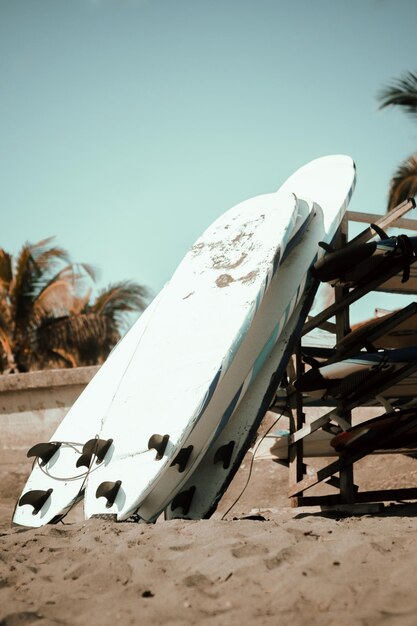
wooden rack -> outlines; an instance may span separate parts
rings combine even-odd
[[[359,492],[354,482],[354,463],[375,450],[375,446],[369,446],[356,453],[344,453],[325,467],[317,471],[307,465],[303,452],[303,439],[318,429],[326,430],[333,421],[345,431],[351,424],[351,412],[353,408],[366,405],[397,382],[405,379],[417,370],[417,362],[403,367],[387,382],[372,386],[358,394],[352,394],[347,400],[337,402],[332,410],[310,423],[306,423],[304,400],[302,394],[294,391],[290,399],[292,410],[288,451],[289,467],[289,495],[293,506],[353,507],[360,503],[366,503],[417,499],[417,488],[409,488]],[[332,331],[336,337],[336,346],[350,331],[350,306],[371,291],[378,290],[399,293],[417,293],[417,272],[412,272],[409,286],[405,289],[397,277],[400,268],[394,263],[388,274],[371,280],[367,285],[350,289],[343,287],[335,287],[335,302],[319,314],[308,319],[302,332],[303,336],[315,329],[319,328]],[[348,227],[351,222],[371,223],[380,228],[394,227],[417,231],[417,220],[403,218],[406,213],[416,206],[414,199],[409,199],[384,216],[351,212],[347,212],[334,243],[336,248],[357,243],[365,243],[377,234],[371,225],[348,243]],[[370,331],[366,338],[372,342],[417,312],[417,303],[412,303]],[[318,496],[304,495],[311,487],[323,481],[337,489],[335,494]],[[338,351],[333,360],[340,360],[358,352],[363,346],[357,343]],[[295,352],[295,374],[298,378],[304,372],[301,340]],[[411,426],[409,421],[404,431]],[[335,323],[328,322],[335,317]],[[417,426],[417,419],[411,424]],[[381,439],[378,443],[383,444],[385,440]],[[395,431],[400,434],[401,429]]]

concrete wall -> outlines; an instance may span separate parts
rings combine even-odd
[[[0,375],[0,448],[3,458],[18,451],[21,457],[21,451],[26,450],[37,442],[48,441],[60,422],[81,392],[98,370],[98,366],[71,369],[47,370],[23,374],[16,374]]]

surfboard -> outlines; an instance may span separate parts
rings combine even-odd
[[[328,282],[333,285],[356,286],[361,285],[378,276],[382,277],[395,265],[403,269],[403,282],[407,282],[410,272],[410,265],[417,260],[417,237],[409,237],[405,234],[375,241],[359,244],[348,245],[344,248],[338,250],[330,251],[323,257],[316,262],[312,269],[312,274],[322,282]]]
[[[415,448],[417,445],[417,407],[406,409],[396,410],[374,418],[363,423],[357,425],[343,432],[336,435],[330,442],[332,447],[339,453],[356,452],[370,446],[383,450]]]
[[[390,379],[393,373],[405,365],[417,361],[417,346],[399,349],[385,350],[373,353],[364,352],[348,358],[317,368],[313,368],[294,381],[294,385],[297,390],[310,396],[324,399],[329,396],[336,398],[346,397],[355,392],[359,392],[361,387],[379,383]]]
[[[376,349],[383,348],[403,348],[412,345],[417,345],[417,313],[414,313],[406,319],[400,322],[393,328],[381,334],[372,340],[372,344]],[[389,322],[398,311],[393,311],[382,316],[369,319],[352,326],[352,331],[343,338],[337,345],[338,351],[346,351],[350,349],[355,345],[361,348],[369,343],[369,339],[370,333],[385,325],[388,320]]]
[[[234,411],[224,427],[210,445],[206,453],[181,490],[173,499],[165,511],[165,519],[179,518],[194,519],[207,518],[213,513],[224,491],[236,472],[246,451],[246,445],[256,437],[256,429],[253,424],[258,425],[260,413],[265,413],[269,406],[277,386],[281,380],[307,313],[311,305],[311,297],[307,306],[304,295],[307,272],[317,253],[317,243],[323,232],[322,210],[316,208],[308,227],[279,269],[278,276],[290,276],[291,280],[277,280],[275,288],[279,294],[271,314],[282,329],[279,333],[279,337],[261,369],[255,367],[245,387],[246,390],[239,405]],[[294,284],[299,284],[299,289],[294,293]]]
[[[184,258],[171,279],[163,299],[144,336],[141,345],[125,375],[104,422],[100,437],[113,442],[100,468],[89,476],[84,501],[86,518],[93,515],[114,514],[120,520],[128,518],[157,486],[163,488],[144,519],[151,519],[168,503],[171,489],[181,487],[190,470],[228,418],[240,396],[245,379],[263,350],[266,358],[269,343],[273,344],[276,321],[259,322],[270,292],[272,283],[288,242],[307,217],[311,207],[290,193],[272,193],[250,199],[229,210],[209,227]]]
[[[36,444],[28,451],[28,457],[34,457],[33,468],[16,505],[12,520],[13,525],[37,527],[58,521],[83,495],[86,478],[89,472],[94,472],[106,451],[109,441],[100,441],[98,434],[101,429],[101,422],[123,376],[124,372],[135,352],[147,325],[158,305],[158,296],[146,309],[125,336],[119,341],[102,366],[68,412],[49,441]]]
[[[309,269],[317,257],[319,240],[324,240],[328,242],[332,240],[346,209],[355,184],[355,167],[350,157],[339,155],[318,159],[299,169],[280,189],[291,190],[298,195],[304,194],[310,198],[320,197],[321,205],[325,209],[323,217],[316,215],[280,269],[278,275],[281,281],[278,287],[281,291],[282,299],[274,314],[277,319],[286,321],[280,338],[262,369],[249,386],[241,404],[234,412],[182,489],[165,510],[165,517],[169,519],[181,517],[189,519],[198,519],[208,517],[214,512],[220,499],[227,488],[251,445],[261,422],[284,372],[311,305],[315,290],[311,288],[306,280]],[[299,286],[292,315],[285,312],[285,303],[291,300],[291,282]]]

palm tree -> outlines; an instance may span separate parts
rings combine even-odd
[[[415,120],[417,119],[417,75],[411,72],[407,72],[404,77],[394,80],[384,88],[379,95],[380,105],[381,109],[390,106],[397,106],[403,108],[407,114]],[[396,171],[390,185],[387,210],[390,210],[409,197],[417,195],[417,154],[414,154],[403,162]]]
[[[417,193],[417,152],[400,164],[391,180],[388,195],[388,200],[387,211],[389,211],[396,207],[397,205],[411,197],[414,197]]]
[[[25,243],[14,261],[11,255],[0,248],[0,372],[21,372],[53,367],[71,367],[101,363],[119,339],[130,313],[145,309],[148,294],[147,289],[135,283],[125,282],[111,286],[99,293],[95,300],[90,297],[96,274],[92,267],[86,264],[71,264],[67,251],[52,244],[52,237],[33,244]]]
[[[136,311],[141,311],[146,307],[147,289],[130,281],[126,281],[111,285],[106,289],[101,290],[93,301],[88,295],[77,303],[77,309],[72,314],[56,317],[52,316],[45,318],[37,333],[37,344],[42,354],[49,355],[61,360],[69,367],[75,367],[81,365],[92,365],[102,363],[121,337],[122,331],[127,329],[129,322],[129,314]]]

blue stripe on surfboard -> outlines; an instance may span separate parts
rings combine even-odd
[[[213,396],[215,390],[221,377],[222,372],[221,367],[217,372],[210,385],[201,407],[196,421],[198,421],[206,409]]]
[[[229,419],[233,413],[240,399],[244,385],[244,383],[242,383],[223,415],[218,425],[213,438],[214,440],[222,430],[227,423]]]
[[[309,277],[306,284],[306,290],[303,294],[304,301],[298,322],[293,332],[289,338],[285,351],[277,368],[251,426],[248,431],[245,439],[240,446],[233,451],[231,464],[224,481],[213,500],[211,508],[204,512],[204,518],[208,518],[213,514],[217,507],[219,501],[222,496],[231,482],[254,438],[257,430],[274,397],[277,382],[281,380],[295,346],[296,342],[301,335],[305,320],[312,305],[318,286],[318,281]]]
[[[300,299],[300,294],[305,292],[300,290],[302,286],[305,287],[307,283],[307,276],[302,282],[286,308],[283,314],[271,333],[270,336],[263,346],[250,371],[229,405],[222,417],[214,435],[213,440],[217,438],[240,401],[245,394],[251,383],[255,379],[278,340],[284,327],[294,310]],[[232,411],[229,410],[233,407]]]

